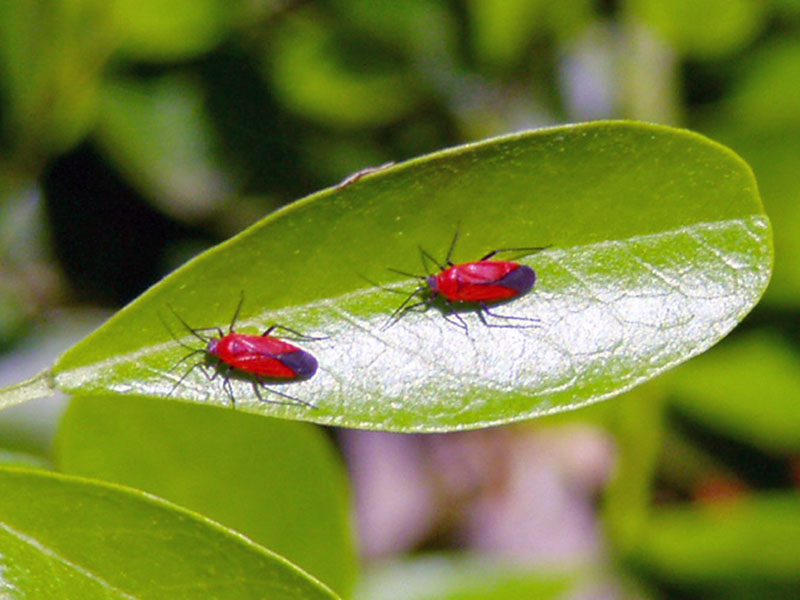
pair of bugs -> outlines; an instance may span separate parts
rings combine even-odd
[[[315,408],[312,404],[289,395],[266,384],[308,379],[316,373],[318,364],[314,356],[283,339],[270,335],[279,330],[287,333],[282,337],[298,341],[313,341],[325,338],[307,336],[285,326],[273,324],[260,335],[240,333],[234,330],[244,298],[243,294],[226,333],[220,328],[192,328],[173,310],[174,314],[188,331],[205,345],[200,348],[194,348],[177,339],[180,344],[190,350],[173,368],[201,354],[205,360],[193,364],[178,380],[171,389],[170,394],[196,369],[201,369],[210,381],[221,375],[224,381],[222,386],[235,406],[235,399],[230,378],[235,375],[250,381],[257,396],[261,401],[275,404],[300,405]],[[456,264],[451,259],[459,235],[457,230],[443,264],[420,247],[423,265],[427,268],[426,259],[437,266],[439,272],[427,276],[417,275],[394,269],[389,270],[420,280],[420,286],[408,295],[402,303],[390,316],[386,326],[390,327],[407,312],[421,306],[428,308],[439,298],[446,308],[445,319],[467,331],[467,325],[456,308],[462,306],[476,306],[479,317],[487,327],[531,327],[539,320],[525,317],[496,314],[490,310],[489,303],[501,302],[529,293],[536,281],[536,273],[531,267],[511,261],[493,260],[498,254],[512,252],[528,255],[541,251],[547,247],[506,248],[494,250],[474,262]],[[268,400],[261,395],[262,388],[284,398],[284,400]],[[489,322],[487,316],[515,323],[501,324]],[[412,302],[416,297],[423,297],[418,302]],[[210,375],[207,366],[212,368]]]

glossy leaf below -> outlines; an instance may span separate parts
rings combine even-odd
[[[335,599],[333,593],[287,561],[206,519],[145,494],[88,480],[20,469],[0,468],[0,595],[4,598],[114,599],[147,598],[205,598]]]

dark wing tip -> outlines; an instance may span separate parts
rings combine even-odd
[[[306,379],[312,377],[316,372],[318,368],[318,363],[315,357],[309,353],[302,350],[298,350],[294,352],[283,353],[277,356],[281,363],[293,370],[298,378]]]
[[[495,284],[515,290],[518,295],[523,295],[529,292],[533,287],[536,281],[536,273],[532,268],[526,265],[520,265],[496,282]]]

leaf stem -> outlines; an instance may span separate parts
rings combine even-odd
[[[48,397],[55,393],[55,389],[51,370],[48,368],[31,378],[19,383],[4,388],[0,388],[0,410],[1,410],[20,403],[38,398]]]

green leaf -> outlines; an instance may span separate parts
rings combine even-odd
[[[800,204],[797,200],[800,189],[796,166],[800,160],[800,114],[795,108],[800,100],[800,42],[795,35],[786,38],[780,37],[762,45],[737,67],[738,78],[733,81],[730,95],[707,110],[700,125],[705,132],[733,148],[745,158],[758,176],[760,191],[774,224],[774,242],[776,254],[781,257],[777,264],[764,301],[787,308],[797,307],[800,296],[800,237],[796,234],[800,225]]]
[[[187,365],[175,365],[188,352],[171,338],[164,322],[177,331],[181,328],[168,305],[193,327],[228,327],[242,291],[245,299],[237,330],[258,332],[275,322],[328,339],[302,344],[319,359],[320,369],[311,380],[286,385],[282,390],[317,407],[260,402],[247,380],[231,380],[239,409],[336,425],[402,431],[436,431],[481,427],[571,409],[613,396],[707,349],[731,330],[755,304],[767,285],[772,263],[771,231],[750,170],[735,154],[699,135],[671,128],[627,122],[600,122],[523,133],[438,153],[403,164],[340,189],[327,189],[276,213],[186,265],[154,287],[62,357],[54,368],[55,385],[68,392],[137,394],[230,405],[221,376],[211,381],[196,369],[176,386]],[[538,327],[508,329],[484,327],[474,311],[462,312],[469,334],[443,318],[444,306],[405,314],[396,325],[386,329],[387,317],[402,298],[365,281],[395,282],[397,289],[412,289],[416,282],[388,272],[385,267],[419,271],[418,243],[439,257],[445,254],[458,223],[462,233],[454,260],[476,259],[493,248],[554,245],[542,253],[521,260],[536,267],[540,281],[533,292],[495,309],[499,313],[541,320]],[[198,341],[182,331],[186,344]]]
[[[742,47],[756,36],[765,24],[767,14],[766,5],[758,0],[631,0],[629,11],[648,26],[652,28],[672,46],[682,53],[705,58],[718,57]]]
[[[181,0],[165,3],[154,0],[117,0],[111,3],[111,16],[123,52],[132,58],[154,61],[187,58],[209,50],[219,43],[230,30],[242,8],[243,3],[236,0]]]
[[[410,561],[388,563],[373,570],[358,589],[357,600],[513,600],[524,598],[535,598],[539,600],[565,597],[565,592],[574,586],[579,577],[573,574],[562,572],[538,572],[529,568],[517,567],[468,556],[433,555]]]
[[[526,59],[534,40],[550,35],[554,35],[566,38],[570,35],[574,35],[591,22],[593,7],[591,3],[583,0],[557,4],[542,0],[507,0],[501,3],[490,0],[471,0],[466,4],[470,14],[469,23],[472,29],[473,44],[479,57],[493,65],[501,65],[518,62]]]
[[[407,68],[398,62],[390,50],[371,37],[360,36],[352,29],[338,35],[315,9],[299,13],[293,21],[285,21],[273,32],[267,73],[275,93],[287,108],[309,120],[338,128],[360,128],[384,125],[398,120],[419,105],[420,101],[416,83]]]
[[[251,540],[278,553],[310,573],[344,596],[349,597],[355,574],[355,558],[351,537],[343,468],[328,440],[319,429],[306,424],[265,418],[234,411],[138,398],[112,400],[107,397],[80,397],[72,401],[64,417],[56,443],[56,462],[59,470],[135,487],[196,511],[247,536]]]
[[[639,539],[649,512],[653,491],[653,482],[663,450],[664,430],[664,395],[660,385],[656,383],[642,386],[618,399],[605,417],[614,439],[617,453],[613,477],[606,488],[602,505],[602,514],[607,537],[617,550],[626,551]]]
[[[800,301],[800,236],[796,235],[800,224],[800,204],[796,200],[800,191],[800,187],[795,168],[800,160],[800,127],[786,123],[777,130],[768,131],[763,124],[755,128],[746,129],[737,124],[737,120],[731,120],[726,124],[727,130],[722,127],[712,127],[714,131],[748,160],[759,177],[760,188],[764,201],[770,208],[771,220],[774,224],[774,243],[776,255],[782,257],[776,264],[769,288],[764,298],[764,302],[787,309],[795,309]]]
[[[652,517],[631,557],[638,563],[674,582],[709,581],[730,578],[771,578],[796,580],[800,569],[800,554],[796,551],[800,543],[800,495],[788,493],[743,498],[705,507],[676,506],[659,510]]]
[[[20,163],[36,159],[34,170],[38,169],[48,156],[62,152],[81,140],[93,123],[97,109],[97,91],[101,73],[116,44],[107,22],[107,14],[103,5],[81,0],[42,2],[28,0],[20,2],[0,2],[0,60],[2,64],[3,120],[7,138],[12,144],[10,149]],[[5,160],[14,156],[8,153]]]
[[[757,333],[735,339],[716,350],[676,370],[669,380],[676,404],[681,410],[738,439],[778,453],[800,452],[800,405],[797,401],[797,391],[800,387],[800,358],[793,347],[779,338]]]
[[[11,450],[0,448],[0,465],[7,466],[14,466],[44,469],[50,469],[52,468],[48,461],[43,457],[28,453],[16,450]]]
[[[166,76],[143,84],[119,77],[104,84],[102,90],[102,109],[98,123],[97,138],[104,151],[127,177],[129,182],[164,210],[185,218],[196,218],[209,214],[219,199],[230,194],[231,184],[216,163],[213,151],[214,137],[203,109],[201,89],[189,80],[174,76]]]
[[[0,389],[0,409],[7,408],[26,401],[52,396],[56,392],[50,371],[46,370],[32,377],[17,384]]]
[[[0,587],[3,597],[76,599],[145,598],[264,598],[309,599],[336,598],[329,590],[283,559],[208,520],[147,495],[123,488],[76,478],[40,472],[0,468],[0,546],[2,553]]]

